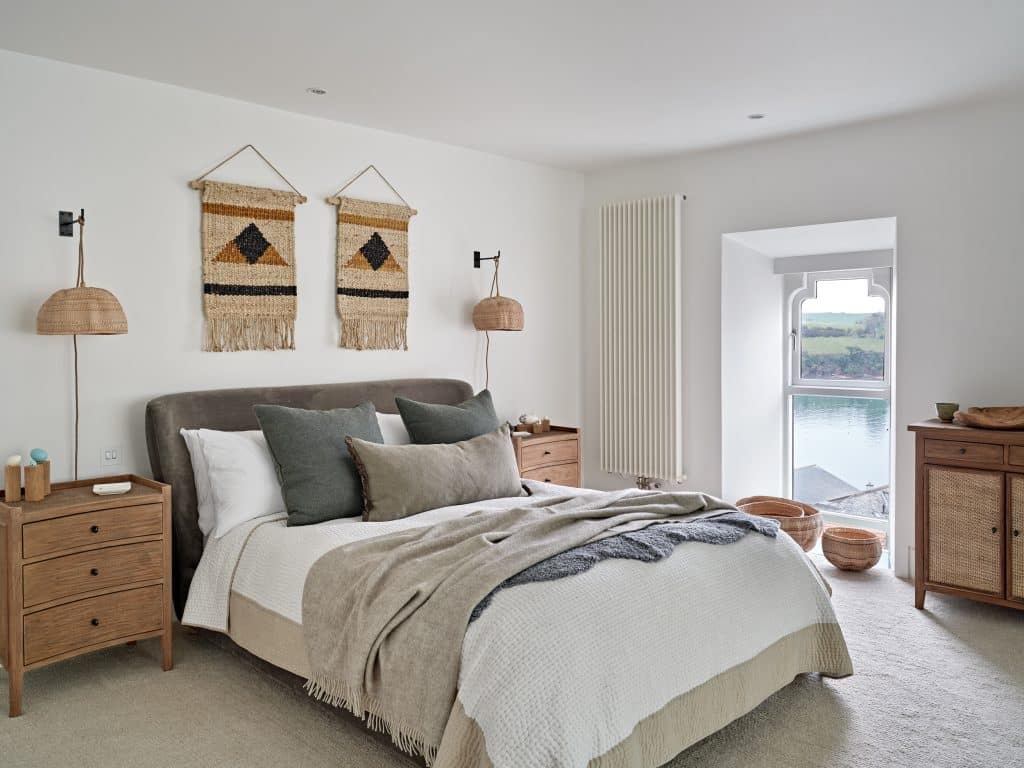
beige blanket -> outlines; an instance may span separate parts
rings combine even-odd
[[[641,495],[626,490],[591,498],[550,498],[504,512],[477,513],[428,528],[374,538],[329,552],[313,565],[306,580],[303,598],[303,626],[311,672],[307,687],[312,695],[366,718],[371,727],[388,729],[398,747],[433,762],[456,698],[463,639],[472,609],[497,585],[535,563],[589,541],[615,527],[730,509],[730,505],[700,493],[656,493]]]

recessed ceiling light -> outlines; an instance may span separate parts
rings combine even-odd
[[[763,119],[767,116],[762,113],[752,113],[747,116],[749,120],[758,120]]]
[[[306,92],[310,94],[320,96],[328,94],[325,89],[314,87],[306,88]]]

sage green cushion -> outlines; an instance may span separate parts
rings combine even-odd
[[[255,405],[254,409],[276,466],[290,526],[311,524],[342,517],[361,515],[363,505],[361,482],[345,441],[350,436],[379,443],[383,442],[374,405],[367,402],[353,408],[321,411],[270,405]]]
[[[396,405],[408,432],[412,443],[423,444],[455,443],[489,433],[497,429],[499,422],[489,390],[485,389],[473,397],[457,405],[451,405],[424,403],[399,396],[395,398]]]
[[[348,438],[349,449],[358,467],[362,482],[364,502],[363,520],[374,522],[395,520],[436,508],[491,499],[524,495],[508,427],[504,425],[490,433],[464,441],[446,444],[418,445],[382,445],[352,437]]]

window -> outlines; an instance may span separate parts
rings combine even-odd
[[[814,505],[835,520],[886,529],[888,525],[890,454],[890,398],[891,360],[890,301],[891,272],[890,268],[808,273],[802,274],[802,286],[794,292],[788,307],[789,360],[786,392],[790,419],[788,460],[792,498]]]

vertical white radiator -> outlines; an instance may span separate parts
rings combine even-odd
[[[642,488],[654,478],[675,482],[684,480],[682,448],[681,324],[682,196],[674,196],[606,205],[601,208],[601,467],[604,471],[632,476]]]

